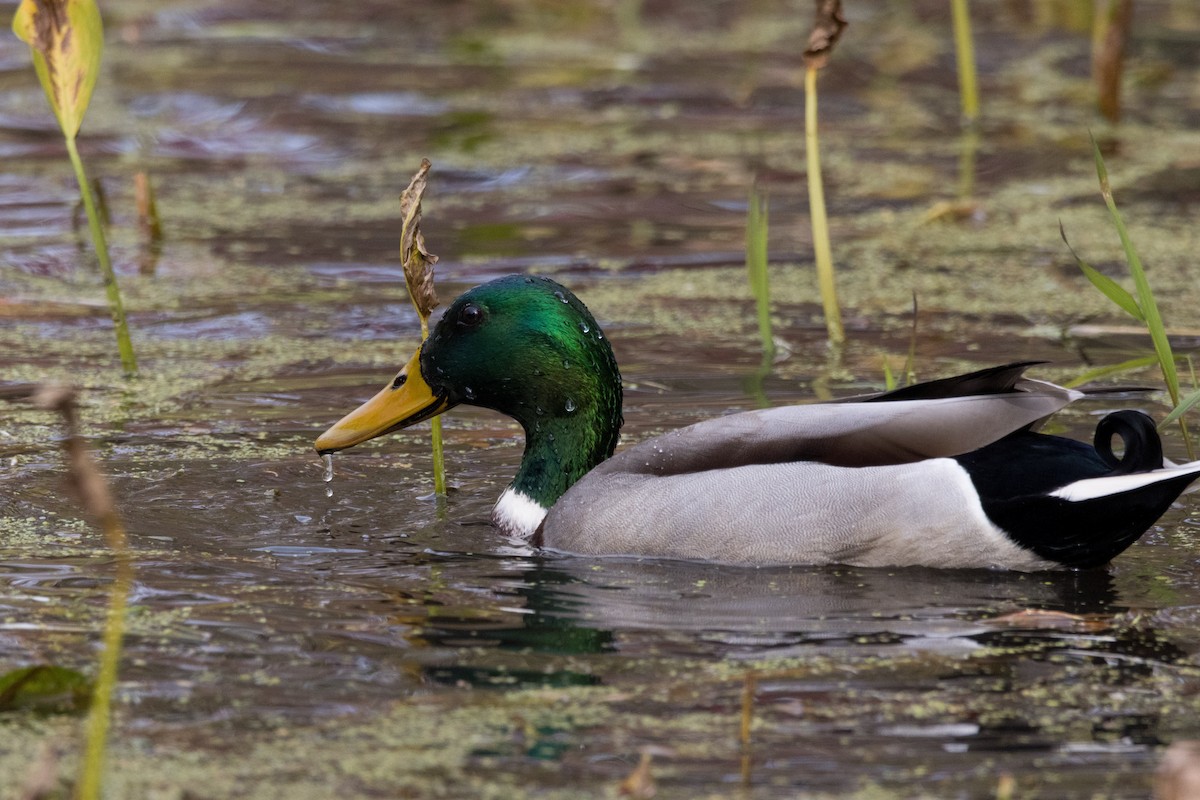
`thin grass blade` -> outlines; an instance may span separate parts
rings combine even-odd
[[[1092,369],[1063,384],[1067,388],[1074,388],[1098,380],[1138,369],[1156,365],[1159,357],[1155,354],[1135,358],[1113,365],[1108,365]]]
[[[1158,427],[1161,430],[1180,419],[1200,402],[1200,390],[1196,390],[1186,397],[1159,423]]]
[[[1092,284],[1103,294],[1133,317],[1140,322],[1146,323],[1146,318],[1136,299],[1125,289],[1109,277],[1104,275],[1091,266],[1075,252],[1066,236],[1064,228],[1060,220],[1060,235],[1080,268]]]
[[[1120,238],[1136,286],[1138,303],[1145,317],[1145,323],[1151,336],[1167,388],[1174,406],[1180,406],[1180,391],[1175,359],[1165,328],[1142,263],[1134,247],[1123,219],[1115,203],[1103,158],[1094,136],[1092,140],[1093,154],[1102,194]],[[1186,424],[1181,417],[1177,417],[1190,458],[1194,458],[1193,450]]]

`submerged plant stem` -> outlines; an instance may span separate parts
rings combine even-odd
[[[116,332],[118,347],[123,369],[128,377],[137,373],[137,363],[130,338],[124,310],[116,277],[111,264],[107,243],[87,176],[77,149],[74,137],[68,135],[65,139],[68,153],[76,175],[88,220],[90,232],[102,274],[110,310]]]
[[[439,497],[446,497],[446,485],[441,417],[436,415],[431,421],[432,463],[434,479],[435,494]],[[421,316],[422,343],[428,339],[429,333],[428,317]]]
[[[112,696],[115,690],[124,634],[127,600],[133,581],[133,565],[127,546],[125,530],[114,510],[101,521],[106,539],[116,558],[114,581],[109,592],[109,607],[99,668],[87,724],[86,750],[76,795],[79,800],[98,800],[101,796],[101,789]]]
[[[61,416],[65,433],[62,443],[71,489],[87,514],[98,522],[115,560],[115,576],[109,591],[109,610],[105,626],[102,651],[86,728],[86,745],[75,793],[77,800],[100,800],[112,695],[115,690],[124,634],[127,599],[133,583],[133,565],[125,531],[106,480],[89,455],[87,446],[79,431],[74,391],[68,387],[53,385],[39,386],[33,397],[36,404],[45,409],[55,411]]]
[[[829,338],[836,346],[845,340],[839,303],[837,297],[818,148],[817,121],[816,68],[807,67],[805,82],[806,99],[805,114],[805,136],[811,220],[816,267]]]

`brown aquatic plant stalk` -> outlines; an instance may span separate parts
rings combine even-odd
[[[747,787],[750,783],[752,766],[751,748],[752,742],[752,727],[758,680],[757,674],[753,671],[749,671],[745,674],[741,696],[741,707],[739,737],[741,749],[741,759],[740,768],[742,785]]]
[[[143,252],[139,270],[144,274],[153,274],[159,257],[162,251],[163,232],[153,187],[146,173],[139,170],[134,177],[135,200],[139,227],[143,242]]]
[[[410,298],[420,318],[423,342],[429,335],[429,316],[439,303],[433,283],[433,266],[439,258],[427,250],[420,226],[422,213],[421,202],[427,186],[428,174],[432,165],[428,159],[422,159],[421,165],[400,198],[402,223],[401,236],[401,261]],[[439,416],[431,420],[432,455],[434,475],[435,493],[445,497],[446,489],[441,420]]]
[[[840,345],[845,338],[835,280],[819,155],[817,115],[817,72],[827,64],[833,49],[847,24],[841,12],[841,0],[817,0],[814,26],[809,37],[808,46],[803,55],[806,66],[805,85],[806,100],[805,113],[805,144],[814,253],[820,291],[829,339],[835,345]]]
[[[753,671],[745,673],[741,698],[741,710],[739,736],[739,740],[743,748],[749,748],[751,741],[754,701],[757,688],[757,676]]]
[[[87,724],[86,747],[74,796],[80,800],[96,800],[100,797],[112,698],[116,683],[124,632],[127,600],[133,581],[133,566],[124,528],[105,479],[91,458],[86,443],[78,431],[78,416],[74,390],[60,385],[46,385],[38,388],[32,399],[40,407],[57,412],[62,417],[65,433],[62,444],[68,469],[68,489],[90,518],[98,524],[115,559],[115,575],[109,594],[109,609],[104,634],[104,643]]]
[[[1097,107],[1101,114],[1112,124],[1119,122],[1121,114],[1120,91],[1126,45],[1132,25],[1133,5],[1132,0],[1105,0],[1103,9],[1097,9],[1093,34],[1092,72],[1097,91]]]

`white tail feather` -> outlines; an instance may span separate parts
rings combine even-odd
[[[1079,502],[1097,499],[1140,489],[1166,480],[1175,479],[1185,475],[1200,477],[1200,460],[1157,470],[1129,474],[1098,477],[1073,482],[1054,491],[1049,495],[1073,502]]]

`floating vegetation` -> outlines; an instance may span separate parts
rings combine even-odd
[[[102,222],[95,198],[76,145],[76,138],[88,107],[98,74],[103,44],[103,28],[98,8],[93,0],[23,0],[13,19],[13,31],[30,46],[36,72],[61,128],[86,211],[91,235],[104,281],[110,311],[115,327],[122,366],[127,376],[136,374],[137,366],[118,285],[112,266]]]
[[[40,713],[57,712],[77,712],[87,709],[92,686],[83,674],[68,668],[45,664],[39,664],[18,668],[0,676],[0,712],[19,710],[32,710]]]

